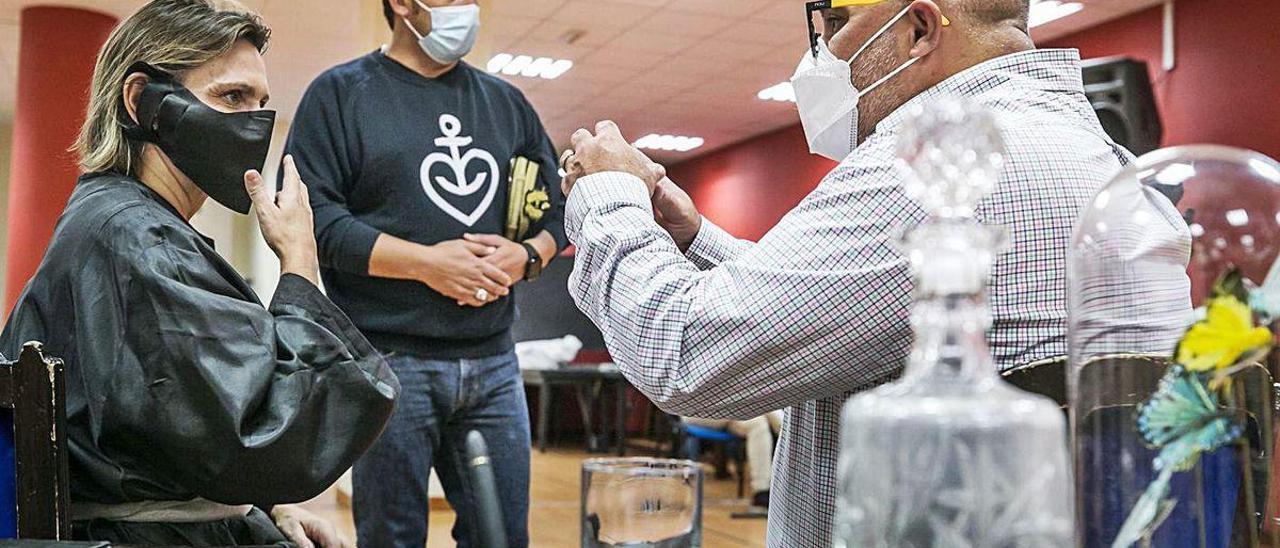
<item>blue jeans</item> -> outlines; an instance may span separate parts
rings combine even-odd
[[[457,518],[451,535],[460,547],[477,546],[475,512],[465,470],[465,436],[471,429],[483,434],[490,454],[509,546],[528,546],[527,518],[531,438],[526,400],[515,353],[511,352],[489,358],[440,361],[401,355],[388,356],[388,361],[403,387],[393,416],[381,437],[353,468],[353,507],[359,545],[374,548],[420,548],[426,543],[429,505],[429,474],[433,465]]]

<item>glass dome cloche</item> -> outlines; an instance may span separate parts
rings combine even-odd
[[[1276,442],[1275,331],[1280,305],[1280,164],[1258,153],[1226,147],[1201,145],[1162,149],[1143,156],[1099,190],[1082,211],[1068,256],[1069,334],[1068,388],[1070,393],[1077,504],[1077,537],[1083,547],[1237,547],[1276,546],[1280,509],[1280,484],[1274,472]]]

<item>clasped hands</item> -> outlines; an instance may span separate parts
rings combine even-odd
[[[595,125],[595,134],[585,129],[579,129],[571,137],[571,149],[562,157],[561,167],[565,173],[561,186],[566,199],[570,196],[574,187],[581,178],[604,172],[620,172],[633,175],[643,181],[653,206],[655,221],[669,233],[682,251],[687,251],[701,227],[701,217],[688,194],[666,176],[666,170],[624,139],[618,126],[611,121],[601,121]]]
[[[461,306],[483,307],[510,293],[510,287],[524,277],[528,254],[521,244],[493,234],[466,234],[463,239],[445,241],[425,248],[430,256],[423,262],[419,280],[436,291],[456,301]]]
[[[667,177],[665,168],[626,141],[617,125],[610,121],[596,123],[595,134],[582,128],[572,135],[572,150],[561,163],[566,173],[560,187],[568,198],[579,179],[602,172],[621,172],[631,174],[642,180],[653,205],[655,221],[669,233],[682,251],[687,250],[700,230],[702,219],[688,194]],[[510,293],[510,286],[523,278],[528,256],[522,245],[497,235],[468,234],[462,239],[443,242],[429,247],[431,257],[424,262],[419,279],[433,289],[457,301],[459,305],[481,307]]]

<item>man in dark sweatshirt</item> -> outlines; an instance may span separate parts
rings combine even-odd
[[[393,35],[390,45],[325,72],[311,84],[299,106],[286,147],[310,188],[323,277],[329,295],[386,357],[403,384],[402,396],[387,431],[354,468],[354,512],[360,546],[421,547],[427,538],[429,473],[435,468],[458,519],[452,534],[461,546],[475,545],[474,505],[461,470],[465,434],[472,429],[483,433],[491,451],[508,539],[512,546],[526,546],[530,436],[526,403],[511,334],[515,310],[510,287],[522,280],[532,280],[565,244],[560,193],[553,147],[532,107],[515,87],[461,61],[475,42],[480,8],[471,0],[381,0]],[[551,204],[539,221],[514,241],[506,239],[511,172],[518,156],[540,165],[532,209]]]

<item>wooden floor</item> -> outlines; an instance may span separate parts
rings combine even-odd
[[[579,509],[580,463],[589,456],[579,451],[549,449],[546,453],[533,452],[532,465],[530,523],[531,547],[570,548],[579,545]],[[714,480],[710,467],[706,467],[704,514],[704,546],[708,548],[763,547],[766,527],[765,519],[732,519],[729,514],[746,509],[746,501],[736,499],[736,480]],[[338,504],[335,490],[331,490],[304,505],[309,509],[331,519],[354,540],[354,528],[349,509]],[[428,547],[448,547],[454,545],[450,535],[455,516],[450,512],[434,512],[430,517]]]

